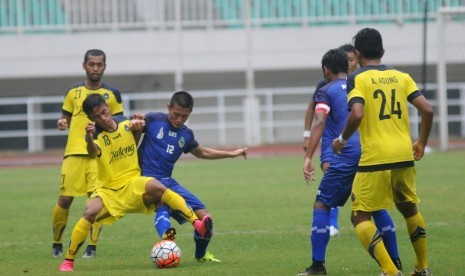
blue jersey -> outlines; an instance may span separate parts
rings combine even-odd
[[[346,79],[337,79],[328,83],[316,92],[314,97],[315,103],[324,103],[330,107],[330,111],[326,120],[321,144],[322,161],[326,162],[327,161],[331,162],[335,158],[343,162],[353,162],[358,163],[361,154],[361,150],[358,132],[354,133],[341,151],[341,155],[334,155],[332,152],[332,141],[340,135],[343,129],[349,114],[347,99],[347,93],[346,88],[347,84]],[[323,155],[330,153],[333,159],[331,160],[323,160]]]
[[[195,139],[192,130],[185,126],[179,128],[175,128],[171,126],[165,113],[154,113],[152,112],[145,115],[146,126],[145,129],[145,135],[141,144],[138,150],[139,154],[139,163],[142,170],[142,175],[154,177],[158,179],[171,177],[174,165],[183,153],[188,153],[199,145]]]
[[[324,86],[328,83],[323,77],[317,84],[315,91],[312,96],[312,98],[315,102],[315,98],[318,91]]]

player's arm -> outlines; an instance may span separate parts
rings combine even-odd
[[[413,148],[415,161],[419,161],[423,157],[424,153],[424,149],[427,144],[428,140],[431,130],[433,122],[434,113],[433,109],[429,103],[423,95],[418,96],[411,102],[417,109],[421,114],[421,119],[420,136],[418,140],[413,143]]]
[[[93,122],[89,122],[86,126],[85,130],[86,132],[85,141],[86,139],[86,148],[88,152],[88,154],[92,157],[96,157],[98,154],[99,149],[97,145],[94,143],[93,136],[95,132],[95,125]]]
[[[219,150],[206,147],[200,145],[192,150],[191,149],[191,154],[192,154],[198,158],[203,159],[216,159],[233,158],[239,156],[243,156],[245,160],[246,158],[247,160],[247,148],[242,148],[231,151]]]
[[[327,104],[323,103],[317,103],[315,107],[314,116],[314,121],[312,125],[311,132],[304,159],[304,167],[303,169],[304,173],[304,177],[307,183],[314,180],[314,167],[312,163],[312,159],[317,147],[319,144],[324,132],[325,124],[330,108]]]
[[[360,125],[364,115],[364,104],[361,102],[354,102],[351,106],[351,110],[341,135],[337,138],[333,140],[332,147],[335,154],[340,154],[342,149],[349,138],[356,132]]]
[[[132,116],[130,123],[131,132],[132,130],[136,143],[136,145],[138,145],[145,127],[146,123],[144,114],[140,113],[137,113]]]
[[[57,122],[57,126],[60,131],[62,131],[66,130],[69,126],[71,122],[72,114],[67,113],[69,112],[62,111],[62,113],[61,117]]]
[[[307,151],[308,143],[309,143],[309,139],[311,132],[310,132],[314,118],[314,113],[315,103],[312,96],[312,98],[310,100],[309,104],[306,111],[304,127],[304,132],[303,137],[304,135],[303,147],[304,151]]]

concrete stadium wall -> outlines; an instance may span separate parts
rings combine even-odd
[[[245,29],[216,30],[184,30],[180,36],[172,31],[97,32],[86,33],[25,35],[0,35],[0,96],[51,95],[61,95],[70,85],[83,79],[84,73],[81,66],[84,52],[91,48],[102,48],[107,54],[106,81],[127,92],[160,91],[172,91],[174,87],[174,75],[177,68],[181,68],[184,75],[184,88],[188,90],[202,89],[245,88],[245,72],[247,64],[247,45]],[[350,26],[326,27],[259,29],[252,31],[253,43],[252,60],[257,87],[292,86],[312,86],[321,76],[320,62],[322,54],[329,49],[351,41],[356,32],[364,26]],[[383,36],[386,52],[383,62],[411,73],[418,82],[421,74],[423,29],[421,24],[401,25],[370,25],[380,30]],[[427,46],[428,81],[436,81],[435,64],[437,60],[437,30],[435,24],[428,24]],[[453,68],[449,73],[449,79],[455,81],[465,81],[465,76]],[[456,61],[459,69],[465,63],[465,54]],[[178,49],[178,39],[182,46]]]

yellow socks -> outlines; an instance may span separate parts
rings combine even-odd
[[[428,267],[427,256],[427,245],[426,238],[425,223],[421,214],[419,212],[413,216],[406,219],[407,227],[411,242],[413,246],[416,256],[416,267],[418,271],[420,271]]]
[[[52,216],[53,236],[54,243],[61,243],[62,237],[62,235],[65,229],[67,222],[69,210],[68,209],[64,209],[57,205],[53,208]]]
[[[186,203],[184,199],[178,194],[169,189],[167,189],[163,195],[161,199],[164,203],[165,203],[173,210],[180,212],[180,216],[181,215],[186,219],[192,223],[196,220],[198,219],[198,218],[193,211]]]
[[[77,253],[79,249],[85,241],[88,234],[89,234],[92,224],[83,218],[80,218],[80,219],[75,226],[71,235],[71,239],[68,251],[67,250],[66,259],[69,260],[74,260]]]
[[[382,271],[390,275],[395,275],[398,271],[391,259],[385,247],[381,237],[375,225],[370,221],[364,221],[356,226],[355,230],[361,242],[364,247],[369,253],[378,263],[381,267]]]
[[[89,233],[89,237],[88,244],[91,245],[96,245],[102,228],[102,224],[96,221],[92,224],[92,226]]]

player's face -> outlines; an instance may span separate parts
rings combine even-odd
[[[357,60],[356,56],[354,52],[347,52],[348,62],[348,72],[349,74],[353,72],[357,67]]]
[[[107,104],[103,104],[105,105],[98,106],[94,108],[91,116],[90,117],[91,120],[95,122],[95,124],[106,131],[110,132],[114,130],[114,122],[111,115],[110,110]]]
[[[175,104],[171,107],[168,103],[168,120],[171,125],[175,128],[179,128],[182,127],[189,117],[191,110],[187,108],[180,107],[179,105]]]
[[[103,55],[101,56],[88,56],[88,57],[87,61],[83,64],[83,66],[86,72],[87,78],[90,82],[99,82],[101,79],[105,70],[106,66],[105,62],[104,61],[104,57]]]

